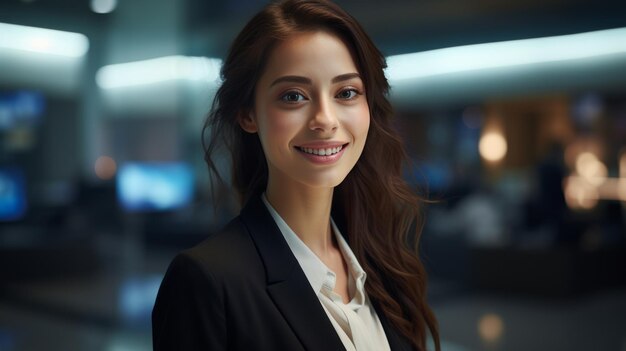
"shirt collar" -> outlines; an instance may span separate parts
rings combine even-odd
[[[288,225],[271,205],[267,199],[264,192],[262,199],[281,232],[287,243],[300,265],[312,287],[316,293],[320,293],[325,284],[332,289],[334,286],[334,274]],[[350,273],[349,284],[354,284],[354,290],[352,299],[350,303],[360,306],[365,303],[365,296],[364,287],[366,275],[348,244],[341,234],[335,223],[331,217],[331,225],[339,246],[341,252],[348,265]]]
[[[344,259],[346,260],[351,275],[349,284],[354,284],[354,291],[351,291],[352,297],[351,303],[355,303],[362,306],[365,302],[365,294],[364,287],[366,279],[366,274],[360,265],[356,257],[331,217],[331,224]]]

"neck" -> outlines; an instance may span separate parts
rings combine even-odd
[[[324,257],[333,247],[334,243],[330,223],[330,213],[332,202],[333,192],[333,188],[313,188],[302,186],[294,187],[289,184],[276,184],[269,181],[266,193],[268,201],[280,215],[283,219],[302,241],[316,254],[320,257]]]

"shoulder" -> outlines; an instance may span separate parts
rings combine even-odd
[[[178,266],[192,267],[200,273],[217,282],[222,282],[226,279],[231,281],[235,277],[264,276],[264,271],[262,263],[255,246],[246,227],[238,216],[218,232],[213,234],[197,245],[178,254],[171,263],[170,268]]]
[[[196,246],[178,253],[171,262],[161,284],[153,314],[154,319],[164,315],[164,311],[171,311],[173,308],[178,311],[195,310],[198,305],[208,305],[205,310],[219,311],[226,300],[225,297],[237,291],[244,290],[253,286],[263,287],[265,283],[265,269],[252,240],[246,228],[237,216],[220,231],[214,234]]]
[[[263,286],[264,270],[247,229],[238,217],[221,230],[194,247],[178,253],[170,264],[160,286],[153,309],[152,316],[153,340],[154,350],[194,350],[198,349],[217,350],[225,350],[227,345],[226,318],[233,309],[233,303],[241,300],[236,298],[239,291],[249,291],[248,286]]]

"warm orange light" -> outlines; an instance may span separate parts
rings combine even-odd
[[[596,206],[599,200],[609,200],[626,201],[626,150],[622,151],[619,157],[619,177],[609,177],[607,166],[598,159],[598,148],[574,149],[571,145],[568,149],[570,160],[573,160],[574,172],[570,176],[564,179],[563,186],[566,201],[569,207],[573,209],[590,209]]]
[[[501,338],[504,331],[504,324],[502,318],[496,314],[490,313],[482,316],[479,320],[478,325],[478,329],[479,335],[483,341],[491,343],[498,341]]]
[[[605,180],[607,176],[608,172],[607,168],[593,153],[587,152],[582,152],[576,159],[576,171],[589,182],[594,185],[597,186],[601,185]]]
[[[599,197],[597,188],[582,177],[570,176],[565,179],[564,186],[565,199],[568,206],[574,209],[591,209],[597,204]]]
[[[108,156],[101,156],[96,160],[94,169],[96,174],[100,179],[104,180],[108,180],[114,177],[118,168],[114,159]]]
[[[602,199],[611,200],[626,201],[626,179],[620,178],[606,178],[602,185],[597,188],[599,198]]]
[[[502,160],[506,154],[507,150],[507,143],[503,135],[498,132],[492,131],[484,134],[481,138],[479,144],[479,151],[481,156],[486,160],[492,162],[496,162]]]

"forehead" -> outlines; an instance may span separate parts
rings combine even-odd
[[[349,73],[359,73],[348,48],[341,39],[334,35],[324,31],[316,31],[297,34],[284,41],[280,42],[271,52],[261,79],[263,81],[285,75],[295,75],[308,77],[315,81],[329,80],[338,75]]]

